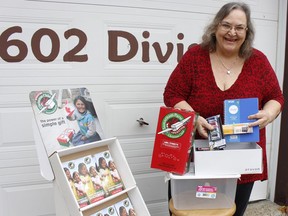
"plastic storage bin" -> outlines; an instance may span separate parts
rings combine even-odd
[[[240,176],[240,174],[224,175],[208,176],[210,175],[199,175],[195,176],[194,171],[194,166],[195,165],[191,164],[189,172],[184,175],[176,175],[169,172],[169,177],[171,181],[171,193],[174,204],[174,208],[178,210],[210,209],[231,208],[234,204],[235,195],[236,191],[237,180]]]

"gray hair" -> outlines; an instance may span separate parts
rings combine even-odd
[[[250,9],[248,5],[244,3],[235,2],[231,2],[226,4],[219,10],[211,24],[209,24],[206,28],[204,33],[202,37],[202,41],[201,45],[202,47],[207,49],[211,52],[215,52],[216,50],[216,38],[215,33],[217,30],[219,24],[223,19],[229,15],[232,10],[239,9],[243,11],[245,13],[247,21],[247,26],[246,37],[244,42],[241,46],[239,53],[239,56],[244,58],[246,59],[251,56],[252,50],[252,46],[255,34],[255,32],[251,19],[251,14]]]

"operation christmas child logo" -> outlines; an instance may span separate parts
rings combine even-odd
[[[187,119],[184,123],[184,119],[185,119],[181,114],[173,112],[166,115],[163,119],[161,124],[162,132],[163,133],[170,138],[175,139],[180,137],[184,135],[186,131],[186,125],[185,123],[190,119]]]
[[[52,95],[48,93],[44,93],[40,92],[35,98],[37,108],[39,109],[39,113],[52,114],[56,112],[57,108],[57,103],[55,99],[55,93]]]

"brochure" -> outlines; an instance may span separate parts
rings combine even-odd
[[[128,197],[124,199],[116,203],[115,202],[115,206],[116,212],[117,212],[119,216],[129,215],[130,216],[136,216],[136,213],[130,199]]]
[[[75,197],[78,202],[79,206],[82,207],[89,204],[94,203],[105,198],[105,192],[102,186],[100,180],[98,182],[97,179],[96,168],[92,156],[88,155],[89,156],[82,157],[77,159],[62,163],[62,166],[69,182],[70,182],[71,187]],[[84,200],[87,201],[83,204]]]
[[[118,171],[113,159],[110,153],[107,149],[106,151],[100,152],[93,155],[92,155],[98,174],[99,175],[101,180],[101,184],[105,192],[106,196],[109,196],[117,193],[123,190],[124,189],[124,185]]]

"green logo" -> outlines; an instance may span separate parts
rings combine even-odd
[[[41,93],[36,99],[36,103],[38,110],[39,108],[39,113],[52,114],[56,112],[57,108],[57,103],[55,99],[55,94],[52,95],[48,93]]]
[[[161,125],[162,131],[166,130],[168,131],[164,133],[167,137],[175,139],[180,137],[184,135],[186,131],[187,130],[185,126],[186,124],[181,122],[185,121],[184,120],[184,118],[181,114],[177,113],[168,113],[163,119]]]

